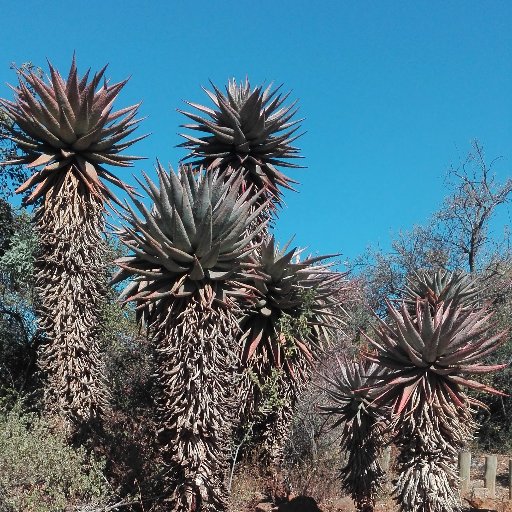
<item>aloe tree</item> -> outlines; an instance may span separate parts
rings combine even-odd
[[[267,238],[254,255],[259,274],[251,283],[257,292],[256,301],[246,310],[240,324],[242,334],[240,338],[242,354],[240,360],[251,376],[256,376],[262,384],[278,372],[275,380],[276,392],[282,399],[281,406],[274,411],[256,428],[259,432],[259,443],[263,446],[265,459],[275,466],[279,466],[282,460],[284,444],[289,435],[290,424],[296,401],[302,388],[309,380],[312,367],[319,358],[331,338],[334,325],[339,319],[333,308],[339,301],[339,292],[342,283],[341,275],[332,271],[331,264],[324,262],[330,256],[319,256],[300,260],[300,252],[295,248],[289,249],[289,243],[280,249],[272,238]],[[250,378],[241,389],[243,402],[246,406],[244,417],[250,419],[263,398],[260,392],[261,386],[253,386]]]
[[[470,378],[470,374],[479,374],[503,369],[506,365],[485,366],[481,361],[506,341],[504,333],[492,334],[493,326],[488,322],[491,316],[486,307],[469,306],[460,296],[474,284],[467,282],[458,292],[450,293],[427,286],[425,295],[416,297],[414,315],[408,309],[405,302],[398,309],[387,303],[391,326],[380,319],[374,337],[367,340],[377,351],[377,355],[367,355],[368,359],[388,369],[389,373],[381,377],[376,385],[379,391],[375,403],[390,405],[392,412],[392,428],[394,441],[400,450],[397,479],[394,493],[402,511],[452,511],[461,509],[457,485],[456,461],[458,452],[471,438],[475,427],[471,407],[485,405],[464,392],[463,387],[496,394],[502,394],[497,390]],[[419,285],[436,281],[432,277]],[[450,299],[437,301],[432,297],[440,298],[444,296]]]
[[[35,224],[40,246],[35,262],[38,326],[44,337],[39,357],[39,366],[46,378],[44,393],[46,407],[58,417],[68,432],[77,433],[97,423],[100,419],[106,398],[98,346],[100,325],[99,313],[105,290],[104,250],[104,203],[117,200],[105,182],[122,187],[122,182],[106,169],[105,165],[128,167],[137,157],[122,155],[122,151],[141,138],[125,140],[139,124],[135,118],[138,104],[114,112],[113,103],[126,82],[101,84],[105,67],[88,81],[89,72],[79,78],[74,58],[66,81],[49,63],[50,77],[46,80],[32,71],[19,70],[19,85],[13,88],[15,101],[1,99],[0,103],[10,122],[6,124],[7,138],[14,142],[21,153],[15,160],[4,161],[2,165],[21,164],[34,173],[17,189],[18,193],[27,192],[23,204],[36,206]]]
[[[254,253],[255,265],[261,267],[263,276],[249,283],[257,290],[257,302],[248,302],[243,310],[242,326],[243,334],[240,340],[241,365],[246,371],[244,385],[240,388],[241,418],[244,423],[253,424],[256,420],[255,416],[262,403],[261,388],[266,388],[270,378],[274,379],[281,402],[286,404],[268,416],[266,421],[256,427],[260,434],[258,441],[263,444],[269,459],[276,462],[281,459],[283,444],[287,437],[289,422],[299,390],[306,380],[311,363],[317,356],[319,348],[327,334],[326,319],[336,278],[323,267],[309,267],[315,262],[326,258],[309,259],[297,264],[291,264],[292,258],[298,257],[298,250],[279,252],[266,228],[256,240],[262,244]],[[180,145],[190,151],[185,158],[194,166],[203,166],[207,169],[216,168],[227,180],[232,172],[242,172],[241,193],[251,186],[254,194],[261,193],[256,205],[267,199],[267,206],[249,229],[254,230],[264,220],[270,219],[282,201],[282,188],[291,189],[295,182],[280,169],[300,167],[293,160],[300,158],[299,149],[292,145],[298,137],[301,119],[293,119],[297,112],[296,101],[286,105],[289,94],[280,93],[280,87],[273,90],[271,85],[252,88],[248,80],[240,83],[230,79],[224,93],[212,83],[213,91],[204,89],[213,104],[212,108],[187,102],[196,112],[180,111],[194,123],[182,126],[202,135],[181,134],[186,140]],[[310,301],[313,305],[312,318],[305,320]],[[286,324],[286,339],[282,327]]]
[[[147,328],[156,348],[156,400],[159,429],[158,436],[163,460],[167,469],[166,480],[171,510],[178,512],[221,511],[226,509],[226,490],[224,481],[228,467],[230,441],[234,412],[233,387],[236,383],[239,298],[248,299],[250,293],[241,282],[251,271],[250,256],[254,249],[252,241],[259,231],[248,231],[248,227],[267,205],[253,209],[260,197],[249,190],[239,196],[242,177],[234,173],[226,181],[219,171],[197,173],[189,167],[181,167],[177,176],[173,171],[167,172],[158,165],[159,187],[147,177],[144,188],[153,203],[150,210],[132,194],[136,210],[127,204],[126,225],[119,235],[132,254],[118,261],[120,269],[113,283],[132,278],[120,297],[136,303],[139,321]]]
[[[364,360],[337,359],[338,367],[330,376],[324,375],[323,378],[327,386],[325,390],[330,401],[328,405],[320,407],[324,413],[333,418],[332,429],[342,425],[340,440],[340,450],[347,455],[346,463],[340,469],[341,486],[343,490],[351,495],[358,510],[368,512],[373,510],[377,496],[383,485],[385,472],[381,465],[381,455],[387,441],[386,409],[377,405],[374,401],[376,390],[373,386],[375,379],[383,373],[382,367]]]

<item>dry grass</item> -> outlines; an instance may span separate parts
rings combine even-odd
[[[269,478],[262,474],[261,470],[256,464],[247,462],[239,464],[235,472],[228,507],[228,512],[244,512],[253,511],[256,505],[265,499],[268,495]]]
[[[284,512],[356,512],[351,498],[342,494],[337,478],[338,463],[338,453],[332,453],[330,457],[326,455],[316,463],[297,465],[288,469],[285,480],[290,489],[289,504],[283,504],[277,511]],[[230,501],[229,512],[254,512],[258,503],[269,500],[275,491],[273,479],[264,473],[256,462],[240,464],[235,473]],[[484,492],[482,499],[474,494],[482,486],[483,456],[475,454],[472,475],[472,491],[462,500],[468,511],[474,512],[488,510],[499,512],[512,512],[512,501],[508,500],[508,456],[499,456],[497,487],[497,496],[493,499],[487,498]],[[392,486],[390,481],[393,477],[394,467],[392,456],[391,465],[391,474],[379,500],[376,504],[375,512],[393,512],[399,510],[390,495]],[[292,500],[300,496],[310,496],[317,502],[319,508],[293,506],[301,500]]]

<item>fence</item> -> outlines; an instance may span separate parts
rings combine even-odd
[[[487,490],[487,497],[494,498],[496,494],[496,479],[498,463],[497,455],[485,455],[484,482],[484,488]],[[459,470],[461,489],[462,492],[468,492],[471,485],[471,477],[470,473],[472,456],[471,452],[461,452],[459,455]],[[509,459],[508,470],[509,499],[512,500],[512,459]]]
[[[496,495],[496,480],[498,465],[498,460],[497,455],[485,455],[484,478],[484,486],[487,498],[494,498]],[[462,493],[467,493],[471,488],[471,466],[472,456],[471,452],[465,451],[459,453],[458,464],[460,480],[460,484]],[[391,452],[391,448],[389,445],[384,451],[382,458],[383,467],[387,470],[389,467]],[[512,457],[508,465],[508,476],[509,500],[512,500]]]

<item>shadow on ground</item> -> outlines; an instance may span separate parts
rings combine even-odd
[[[278,512],[322,512],[313,498],[304,496],[299,496],[294,498],[288,502],[284,504],[279,507]]]

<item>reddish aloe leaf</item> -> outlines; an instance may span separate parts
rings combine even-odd
[[[420,380],[416,380],[403,388],[401,392],[400,400],[397,407],[394,412],[395,414],[400,415],[407,405],[409,403],[410,399],[417,388]]]
[[[459,392],[455,390],[451,387],[450,383],[445,380],[441,380],[441,384],[452,400],[458,407],[464,407],[465,404],[463,399]]]
[[[451,376],[450,380],[459,384],[459,385],[482,391],[501,396],[507,396],[509,395],[496,389],[476,381],[458,376]]]
[[[466,373],[485,373],[497,371],[501,370],[508,367],[508,364],[491,365],[485,366],[487,365],[480,365],[462,365],[456,369]]]
[[[242,359],[242,363],[245,364],[251,359],[259,344],[262,338],[263,334],[263,330],[259,330],[256,334],[251,340],[250,343],[246,344],[244,349],[244,353]]]

